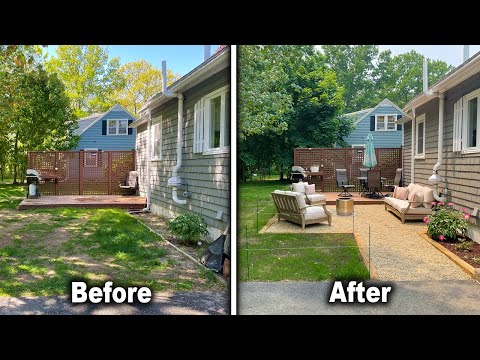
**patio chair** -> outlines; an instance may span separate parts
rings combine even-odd
[[[349,181],[347,175],[347,170],[345,169],[337,169],[335,170],[336,174],[336,184],[338,188],[342,188],[342,192],[337,196],[346,197],[352,197],[352,194],[346,189],[350,189],[355,188],[355,185],[349,184]]]
[[[138,175],[137,171],[129,171],[126,175],[126,179],[124,183],[120,182],[119,187],[124,190],[124,194],[121,195],[139,195]]]
[[[394,178],[393,184],[386,185],[385,188],[389,190],[391,192],[393,192],[395,188],[395,186],[399,187],[402,186],[403,179],[402,174],[403,169],[401,168],[397,168],[396,171],[395,180]]]
[[[362,195],[368,192],[367,182],[366,178],[365,180],[360,180],[360,195]],[[360,177],[367,178],[367,173],[369,169],[367,168],[361,168],[359,169],[360,175]]]
[[[384,196],[380,189],[381,189],[382,185],[381,176],[381,170],[373,170],[373,169],[367,171],[367,186],[370,192],[369,198],[383,198]]]

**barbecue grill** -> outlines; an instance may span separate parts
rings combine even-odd
[[[38,189],[38,187],[39,183],[42,179],[38,171],[37,171],[33,169],[27,169],[27,173],[26,177],[27,181],[27,198],[39,198],[41,195]]]
[[[291,179],[292,183],[297,183],[304,180],[304,171],[305,171],[302,167],[298,166],[292,166],[291,171]]]

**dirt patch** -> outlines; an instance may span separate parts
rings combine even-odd
[[[468,243],[472,244],[471,245],[471,251],[461,250],[457,250],[457,245],[461,245],[461,242],[457,240],[455,241],[443,241],[445,242],[438,241],[438,243],[444,247],[475,268],[480,269],[480,244],[473,241]],[[473,260],[477,258],[477,261]]]

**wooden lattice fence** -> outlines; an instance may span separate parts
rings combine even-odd
[[[43,179],[38,186],[42,195],[118,195],[123,193],[119,187],[119,183],[125,181],[126,175],[129,171],[135,170],[135,151],[47,151],[43,152],[28,152],[28,167],[38,171]]]
[[[308,170],[313,166],[317,165],[321,167],[320,170],[323,174],[323,185],[324,191],[337,191],[335,177],[335,169],[346,169],[351,184],[355,184],[358,190],[360,186],[356,177],[360,176],[360,168],[363,168],[364,152],[364,148],[294,148],[294,165],[300,166]],[[391,182],[395,177],[396,168],[402,168],[402,148],[375,148],[377,163],[376,169],[381,169],[381,176],[386,178]]]

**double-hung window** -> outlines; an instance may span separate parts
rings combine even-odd
[[[378,131],[395,131],[397,130],[396,119],[397,121],[397,116],[398,115],[395,114],[391,115],[376,115],[375,118],[375,130]]]
[[[128,120],[122,120],[124,119],[119,120],[115,120],[111,119],[113,120],[108,120],[107,127],[107,135],[128,135]]]
[[[162,116],[153,119],[152,123],[151,142],[151,160],[154,161],[162,160]]]
[[[480,152],[480,142],[478,138],[478,130],[480,127],[480,88],[459,99],[454,105],[454,116],[453,139],[453,151],[460,151],[463,153],[476,153]]]
[[[225,86],[210,93],[205,96],[196,103],[194,107],[194,153],[200,153],[207,154],[228,152],[230,148],[230,90],[229,86]]]
[[[426,119],[425,114],[423,114],[417,117],[416,118],[416,122],[415,127],[416,125],[415,138],[415,158],[418,159],[424,159],[425,157],[425,127]]]

